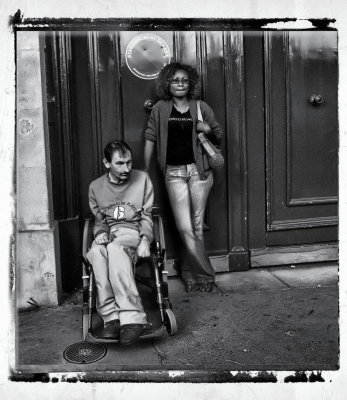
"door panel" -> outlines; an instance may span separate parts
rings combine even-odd
[[[224,58],[223,49],[224,41],[222,32],[203,32],[200,34],[201,54],[201,70],[203,79],[202,84],[202,98],[206,100],[212,107],[217,119],[221,124],[223,129],[224,135],[221,146],[224,156],[226,147],[227,136],[225,120],[226,120],[225,109],[225,84],[224,79],[219,79],[216,77],[223,77],[224,71]],[[207,223],[209,230],[205,235],[205,240],[208,251],[210,252],[226,254],[228,251],[228,221],[227,217],[228,199],[226,195],[226,188],[228,165],[227,159],[226,166],[214,174],[214,186],[209,198],[207,213]]]
[[[121,111],[121,99],[118,94],[120,90],[120,63],[117,44],[118,38],[116,32],[99,32],[95,38],[97,57],[95,57],[97,62],[95,76],[98,81],[96,87],[99,87],[100,110],[101,148],[101,153],[106,144],[115,139],[122,137],[123,122]]]
[[[94,179],[101,173],[102,169],[97,152],[97,133],[93,119],[92,108],[92,88],[89,62],[88,38],[86,33],[78,34],[74,33],[71,38],[72,57],[71,74],[72,85],[75,89],[72,93],[72,112],[75,128],[74,134],[76,139],[75,155],[76,159],[76,174],[78,178],[79,190],[78,189],[79,213],[82,218],[89,216],[90,212],[88,200],[88,189],[90,182]]]
[[[244,32],[245,76],[246,76],[244,89],[247,94],[245,97],[245,107],[246,109],[245,122],[247,129],[248,199],[248,219],[247,219],[249,230],[249,248],[254,249],[265,248],[266,216],[265,209],[266,199],[265,168],[265,134],[264,101],[265,95],[264,74],[264,59],[263,32]]]
[[[317,32],[289,32],[287,58],[289,62],[287,79],[288,85],[288,108],[287,112],[289,116],[288,127],[288,163],[287,167],[288,191],[287,201],[289,206],[336,203],[337,199],[337,95],[337,41],[336,32],[326,32],[317,34]],[[322,103],[310,103],[309,98],[314,95],[322,97]],[[325,212],[336,216],[336,206],[325,208]],[[305,135],[305,131],[311,133]]]
[[[318,32],[279,32],[267,34],[265,44],[265,61],[266,112],[267,120],[266,135],[267,219],[267,244],[312,243],[336,239],[337,208],[337,77],[336,32]],[[324,101],[320,104],[309,102],[311,95],[321,95]],[[274,233],[285,230],[285,234]],[[304,228],[314,228],[297,231]]]
[[[45,44],[45,54],[47,103],[50,153],[53,199],[53,208],[54,218],[57,222],[59,239],[62,287],[65,292],[70,292],[80,285],[81,277],[80,246],[80,238],[81,234],[79,216],[79,182],[75,167],[79,164],[75,157],[76,139],[74,132],[74,120],[71,115],[72,110],[71,103],[71,63],[72,55],[70,34],[66,32],[51,32],[46,35]]]

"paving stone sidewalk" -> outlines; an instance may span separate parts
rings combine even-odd
[[[174,370],[209,371],[334,370],[338,368],[339,340],[338,313],[338,266],[325,264],[290,267],[275,267],[267,269],[255,269],[243,272],[217,275],[218,288],[212,293],[186,293],[179,278],[169,278],[170,295],[178,325],[178,333],[169,337],[166,332],[159,338],[139,342],[130,348],[124,348],[116,344],[107,345],[107,355],[96,363],[85,365],[78,365],[67,362],[63,356],[64,350],[70,345],[82,340],[81,323],[81,302],[80,293],[69,297],[62,306],[51,308],[41,308],[37,311],[19,312],[17,321],[16,372],[25,373],[38,373],[80,371],[90,373],[113,371],[125,374],[130,371],[163,371]]]

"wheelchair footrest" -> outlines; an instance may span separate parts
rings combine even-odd
[[[147,329],[146,327],[140,337],[140,340],[149,338],[158,337],[162,335],[165,329],[166,329],[164,325],[162,325],[158,328],[153,329],[150,325]],[[94,336],[92,332],[89,332],[86,338],[86,342],[105,343],[119,343],[119,340],[115,339],[105,339],[101,337]]]

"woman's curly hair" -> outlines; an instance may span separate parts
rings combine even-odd
[[[179,62],[175,62],[167,65],[161,70],[157,79],[157,93],[159,97],[163,99],[168,100],[172,98],[170,91],[170,82],[177,70],[181,70],[185,71],[188,75],[189,83],[189,90],[187,96],[189,98],[196,99],[199,95],[199,75],[197,71],[194,67]]]

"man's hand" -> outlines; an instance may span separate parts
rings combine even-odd
[[[95,242],[100,245],[105,244],[107,244],[111,242],[112,240],[111,236],[108,233],[104,232],[99,234],[95,237]]]
[[[141,240],[137,248],[137,256],[140,258],[145,258],[150,256],[150,242],[147,236],[142,236]]]

